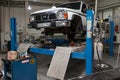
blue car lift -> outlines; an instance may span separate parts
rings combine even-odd
[[[57,46],[60,46],[64,44],[67,46],[69,46],[69,42],[67,40],[63,39],[46,39],[46,41],[51,41],[53,46],[52,45],[53,48]],[[48,49],[52,48],[50,47],[52,46],[46,46],[43,48]]]
[[[82,52],[72,52],[71,57],[72,58],[81,59],[85,59],[86,63],[86,75],[90,75],[92,73],[93,63],[93,52],[92,37],[92,30],[94,18],[94,15],[92,10],[87,10],[87,18],[86,16],[87,22],[87,32],[86,43],[86,47],[84,51]],[[40,54],[53,55],[54,54],[54,50],[39,48],[31,48],[30,47],[29,52]]]
[[[11,38],[10,45],[11,43],[10,50],[12,51],[16,51],[17,49],[17,33],[16,29],[17,31],[16,24],[16,18],[11,18],[10,20],[11,26],[10,24],[11,34]]]
[[[110,23],[110,35],[109,39],[105,39],[104,43],[106,44],[110,44],[110,55],[112,58],[113,54],[113,45],[114,39],[113,41],[114,37],[114,22],[112,21],[108,22]]]

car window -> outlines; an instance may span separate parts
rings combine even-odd
[[[56,7],[61,7],[73,9],[78,9],[76,10],[80,9],[81,2],[77,2],[73,3],[63,4]]]
[[[87,4],[83,4],[82,8],[82,12],[85,13],[86,13],[87,8],[86,5]]]

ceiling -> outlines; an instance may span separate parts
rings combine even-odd
[[[53,3],[57,5],[58,4],[65,2],[74,1],[79,1],[77,0],[0,0],[0,6],[4,6],[17,7],[25,7],[25,2],[27,1],[30,2],[28,3],[32,5],[43,6],[52,6],[53,4]],[[81,0],[91,5],[94,5],[95,1],[96,0]]]

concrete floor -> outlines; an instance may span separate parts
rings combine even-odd
[[[86,75],[85,74],[85,61],[84,60],[70,59],[70,60],[67,70],[65,77],[65,80],[70,80],[75,77],[78,77]],[[52,58],[52,56],[44,55],[37,55],[36,54],[38,63],[37,66],[38,64],[37,75],[37,79],[40,80],[58,80],[47,76],[46,75],[50,62]],[[116,58],[117,55],[113,56],[115,57],[110,57],[109,54],[104,54],[103,57],[102,63],[103,62],[107,63],[113,66],[113,68],[115,68],[116,60],[117,56]],[[5,58],[6,56],[6,54],[5,53],[1,53],[0,56],[0,58]],[[1,60],[0,62],[1,66],[0,64],[0,69],[3,69],[3,66]],[[120,61],[118,66],[119,68],[120,66]]]
[[[65,80],[70,80],[74,78],[75,77],[80,77],[85,76],[85,61],[83,60],[74,59],[70,59],[70,60],[67,70],[65,77]],[[38,80],[56,80],[56,79],[49,77],[46,76],[47,70],[48,70],[48,66],[52,58],[51,56],[45,55],[37,55],[38,63]],[[113,56],[115,57],[110,57],[109,54],[105,54],[104,53],[102,62],[109,64],[115,68],[116,66],[116,61],[117,55]],[[120,66],[120,61],[118,66],[119,68]]]

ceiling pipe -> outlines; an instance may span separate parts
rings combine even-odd
[[[98,0],[95,0],[95,15],[94,17],[96,20],[97,16],[97,10],[98,4]]]

